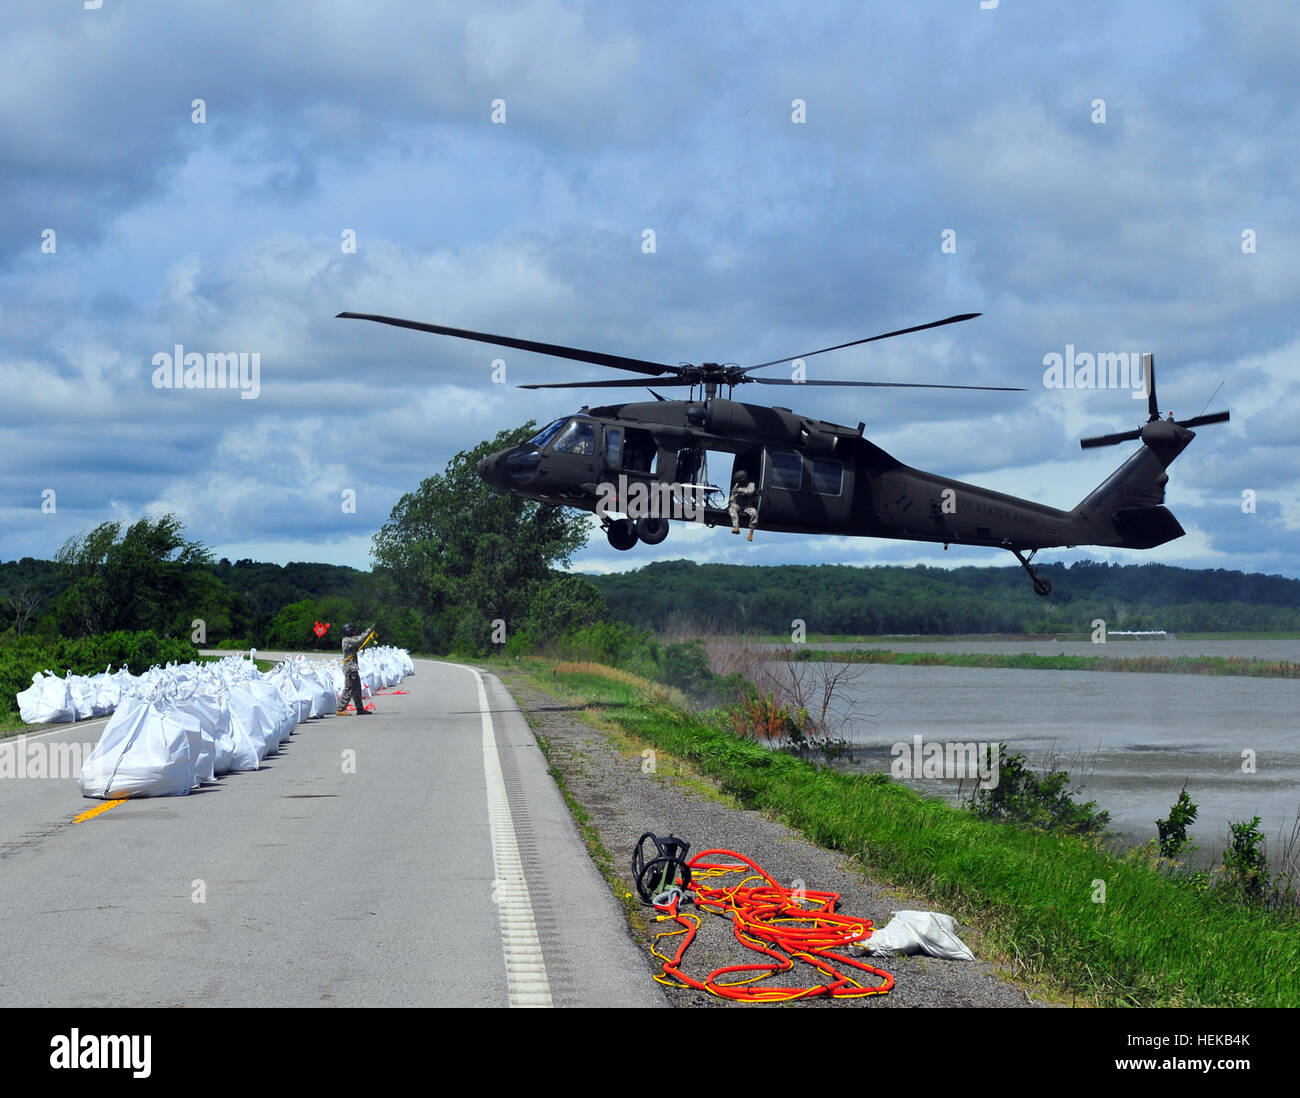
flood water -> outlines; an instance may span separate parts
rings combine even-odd
[[[1088,640],[1039,640],[1025,641],[998,639],[964,638],[956,640],[911,636],[859,642],[808,642],[807,647],[822,650],[892,650],[900,652],[931,651],[945,653],[970,653],[1102,656],[1110,658],[1161,657],[1229,657],[1263,659],[1300,663],[1300,639],[1206,640],[1151,637],[1132,638],[1111,636],[1105,643],[1094,643]]]
[[[1271,858],[1291,831],[1300,807],[1300,680],[1178,674],[857,665],[858,680],[842,695],[849,706],[839,733],[859,747],[856,763],[872,770],[889,770],[892,745],[914,741],[1004,743],[1037,767],[1051,758],[1086,785],[1080,798],[1110,812],[1112,829],[1139,842],[1156,836],[1155,819],[1166,817],[1185,782],[1200,815],[1189,831],[1202,859],[1218,860],[1229,834],[1228,823],[1260,816]],[[946,643],[929,640],[906,645],[914,651],[984,651],[1122,655],[1222,655],[1300,661],[1300,641],[1131,641],[1123,643],[979,641]],[[926,793],[954,796],[957,783],[922,779],[908,783]],[[898,641],[870,645],[905,650]]]

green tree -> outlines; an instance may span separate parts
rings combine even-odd
[[[483,651],[490,646],[494,621],[505,621],[507,632],[522,626],[539,589],[552,578],[552,568],[568,566],[573,553],[585,545],[588,529],[583,513],[531,501],[492,489],[477,476],[476,465],[488,454],[523,442],[535,432],[532,421],[452,457],[444,472],[425,479],[416,491],[403,495],[373,540],[372,558],[375,570],[390,580],[399,600],[425,614],[431,649],[445,652],[450,645],[462,650]]]
[[[86,636],[117,630],[152,630],[164,637],[189,635],[193,619],[203,619],[207,633],[217,636],[229,629],[230,595],[210,569],[211,554],[200,542],[183,537],[181,520],[171,513],[155,520],[140,519],[121,534],[121,523],[107,521],[86,534],[69,539],[54,558],[69,584],[54,610],[63,635]]]

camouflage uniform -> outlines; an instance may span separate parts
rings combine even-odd
[[[371,630],[359,631],[355,630],[349,635],[345,626],[342,648],[344,660],[343,666],[345,681],[344,691],[339,696],[337,714],[343,714],[346,710],[349,700],[354,703],[357,715],[369,715],[364,706],[362,686],[359,670],[359,658],[356,654],[368,636]]]
[[[757,498],[756,486],[744,470],[739,470],[735,473],[728,503],[728,512],[732,521],[732,532],[738,534],[741,512],[748,517],[749,534],[747,539],[753,541],[753,531],[756,526],[758,515],[756,506]]]

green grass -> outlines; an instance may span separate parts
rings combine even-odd
[[[1189,1005],[1300,1006],[1300,919],[1237,906],[1212,892],[1198,892],[1169,878],[1139,849],[1121,857],[1089,841],[979,820],[970,813],[921,796],[881,775],[850,774],[819,767],[737,737],[662,701],[662,691],[589,669],[553,671],[546,682],[603,711],[601,718],[710,776],[741,803],[778,817],[821,846],[851,854],[881,880],[919,892],[939,907],[978,927],[985,946],[1018,976],[1034,979],[1098,1005],[1184,1006]],[[1106,902],[1092,902],[1098,881],[1106,883]]]
[[[791,646],[791,658],[800,661],[821,661],[920,666],[945,666],[1042,670],[1068,670],[1219,675],[1262,677],[1300,678],[1300,664],[1284,661],[1239,657],[1148,656],[1118,657],[1102,656],[970,653],[898,652],[891,650],[828,650]]]

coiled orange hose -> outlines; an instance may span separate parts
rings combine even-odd
[[[784,889],[754,861],[728,849],[711,849],[700,852],[688,861],[696,906],[732,916],[735,937],[748,948],[770,958],[770,962],[717,968],[701,981],[682,971],[682,960],[696,936],[701,921],[694,914],[678,911],[678,901],[656,906],[658,921],[673,920],[683,928],[657,935],[651,952],[665,963],[655,979],[668,986],[698,989],[726,999],[744,1002],[783,1002],[818,996],[853,998],[887,993],[895,986],[892,975],[843,953],[831,952],[870,937],[873,921],[834,913],[840,895],[832,892]],[[792,969],[796,961],[811,965],[828,979],[815,987],[761,986],[762,982]],[[704,884],[705,880],[748,871],[747,876],[731,887],[716,887]],[[685,935],[673,958],[658,951],[660,939]],[[880,978],[882,983],[867,985],[838,965]],[[735,859],[738,864],[715,863],[704,859],[717,854]],[[739,973],[754,974],[724,982],[720,978]]]

